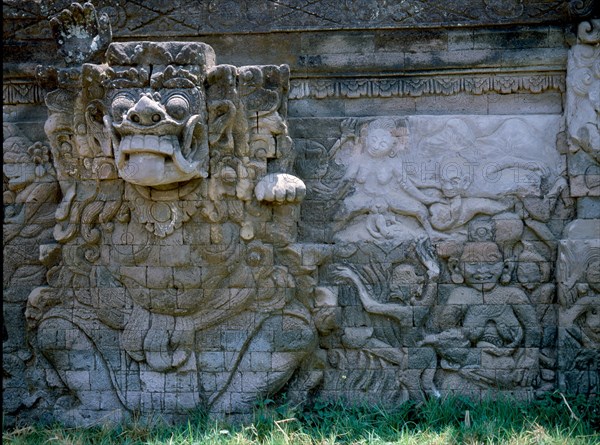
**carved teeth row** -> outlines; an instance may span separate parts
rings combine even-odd
[[[484,335],[479,341],[485,342],[495,345],[493,346],[501,347],[505,346],[500,338],[497,337],[492,335]]]
[[[142,152],[169,155],[169,156],[178,151],[179,143],[177,136],[173,135],[163,135],[159,136],[155,135],[127,135],[122,137],[120,144],[120,150],[124,153],[138,153]]]

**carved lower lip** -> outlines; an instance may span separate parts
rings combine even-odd
[[[492,275],[477,275],[473,277],[473,280],[477,282],[487,282],[493,278]]]
[[[119,144],[119,160],[118,164],[123,178],[130,182],[140,185],[151,186],[185,181],[193,178],[205,176],[198,168],[198,162],[190,162],[182,155],[178,138],[174,135],[124,135]]]
[[[186,162],[185,170],[173,161],[175,158],[166,157],[160,154],[144,152],[138,152],[129,154],[129,159],[125,163],[122,173],[123,178],[129,182],[140,185],[147,186],[153,186],[185,181],[202,176],[202,172],[198,170],[197,163],[190,164]]]
[[[196,178],[205,178],[209,175],[201,166],[201,160],[194,160],[195,153],[192,148],[195,128],[201,119],[201,115],[194,115],[188,119],[181,134],[172,133],[160,135],[152,134],[130,134],[131,127],[124,130],[122,126],[114,125],[114,143],[119,145],[115,152],[119,173],[124,180],[135,184],[149,186],[162,185],[185,181]],[[105,124],[110,126],[110,120]]]

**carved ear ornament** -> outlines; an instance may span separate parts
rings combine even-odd
[[[501,277],[500,278],[500,283],[504,285],[506,285],[511,282],[512,277],[512,273],[514,264],[513,261],[509,260],[505,260],[504,262],[504,266]]]
[[[452,257],[448,261],[448,267],[450,271],[451,275],[451,279],[454,284],[464,284],[464,277],[462,273],[460,259]]]

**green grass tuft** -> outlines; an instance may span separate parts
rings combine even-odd
[[[409,401],[393,409],[384,409],[377,406],[318,400],[304,407],[277,404],[272,400],[266,400],[258,404],[251,421],[239,424],[231,424],[210,419],[205,413],[197,412],[190,415],[186,423],[174,426],[156,423],[150,425],[137,422],[115,427],[77,428],[66,428],[59,426],[28,426],[3,430],[4,444],[63,444],[68,445],[107,444],[190,445],[194,444],[239,445],[259,444],[264,445],[390,444],[407,445],[490,445],[494,444],[523,445],[600,445],[600,399],[577,396],[566,396],[556,392],[531,402],[519,402],[501,397],[477,402],[465,397],[451,397],[423,402]]]

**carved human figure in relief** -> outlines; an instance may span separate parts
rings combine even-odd
[[[466,242],[462,252],[452,256],[448,263],[453,282],[461,285],[453,290],[446,301],[434,310],[431,317],[432,326],[439,332],[426,336],[421,345],[434,347],[439,357],[439,368],[435,378],[438,388],[446,390],[463,390],[483,388],[531,388],[535,385],[539,370],[537,347],[540,339],[540,330],[536,315],[527,295],[520,289],[507,285],[510,280],[511,264],[510,259],[504,259],[497,244],[493,242]]]
[[[49,147],[39,142],[32,143],[15,125],[6,123],[3,126],[4,135],[3,152],[3,195],[4,209],[3,232],[3,268],[3,284],[5,289],[39,285],[44,282],[46,267],[40,262],[40,246],[52,241],[52,230],[54,223],[54,213],[58,199],[58,187],[55,170],[50,159]]]
[[[518,262],[516,266],[516,278],[519,283],[529,295],[533,304],[538,305],[546,305],[555,303],[556,289],[555,284],[551,282],[551,266],[547,259],[535,251],[533,246],[529,243],[524,243],[526,249],[518,256]]]
[[[391,319],[402,329],[413,327],[413,307],[418,306],[433,306],[437,291],[437,281],[440,271],[434,251],[428,238],[422,238],[416,241],[415,249],[418,259],[427,268],[427,278],[416,273],[414,266],[407,264],[402,264],[395,266],[390,275],[389,295],[375,296],[368,289],[360,274],[353,267],[342,265],[337,265],[333,273],[333,277],[339,280],[348,281],[355,286],[362,304],[366,312]],[[399,347],[373,336],[373,328],[349,328],[344,336],[344,340],[347,347],[353,347],[361,349],[399,367],[398,372],[406,371],[408,352],[406,347]],[[435,372],[435,363],[419,372],[417,377],[420,381],[422,390],[431,395],[439,395],[433,380]],[[415,387],[414,382],[403,382],[409,387]]]
[[[508,210],[513,206],[510,201],[504,202],[498,199],[468,196],[467,192],[473,181],[472,173],[466,160],[447,158],[441,162],[439,181],[439,194],[438,201],[429,206],[430,221],[433,228],[440,231],[450,231],[462,227],[470,221],[477,215],[494,215]]]
[[[561,361],[560,366],[563,370],[561,386],[573,393],[595,394],[600,388],[600,256],[598,251],[589,252],[589,257],[585,263],[583,276],[578,281],[574,288],[576,295],[570,295],[574,299],[572,304],[567,305],[563,302],[566,307],[560,312],[560,326],[562,327],[559,338],[561,351]]]
[[[53,253],[47,244],[53,242],[52,229],[54,225],[54,213],[59,197],[55,171],[50,160],[49,148],[41,142],[34,142],[14,124],[4,122],[3,127],[3,202],[4,206],[3,221],[3,316],[2,368],[3,412],[7,417],[19,413],[24,407],[29,408],[38,400],[41,391],[29,383],[32,355],[29,350],[25,325],[24,313],[27,297],[24,293],[46,282],[47,260]]]
[[[302,181],[286,171],[293,162],[293,148],[285,122],[289,69],[284,66],[235,67],[215,64],[214,51],[206,44],[191,42],[128,42],[109,44],[104,64],[85,63],[79,72],[75,67],[59,76],[58,88],[46,97],[51,113],[46,125],[64,195],[54,233],[63,250],[49,286],[35,289],[30,295],[27,313],[40,351],[51,364],[64,385],[64,395],[56,402],[55,417],[70,424],[91,424],[104,420],[119,420],[137,411],[144,415],[158,412],[169,418],[203,405],[215,414],[247,414],[256,399],[278,391],[288,380],[316,344],[314,325],[306,304],[313,289],[312,266],[302,261],[301,250],[295,243],[297,208],[306,191]],[[80,7],[72,6],[62,34],[74,32]],[[74,363],[86,374],[73,374]]]
[[[600,19],[592,19],[592,20],[580,23],[578,29],[578,41],[569,52],[567,72],[567,90],[565,110],[570,149],[572,153],[582,150],[590,156],[590,161],[600,164],[600,73],[597,68],[597,61],[600,56],[600,49],[597,45],[600,41]],[[598,187],[598,179],[590,179],[588,186],[591,189]]]
[[[424,230],[428,235],[432,232],[426,205],[439,200],[423,193],[410,182],[406,180],[406,173],[399,155],[405,148],[407,136],[407,127],[399,127],[393,119],[381,119],[375,120],[357,129],[358,122],[353,118],[342,122],[342,136],[331,150],[331,157],[346,166],[345,178],[354,181],[354,192],[345,198],[339,223],[345,226],[361,215],[366,215],[366,229],[371,237],[387,239],[397,237],[401,231],[407,231],[397,217],[407,216],[416,219],[421,228],[417,226],[410,231]]]

